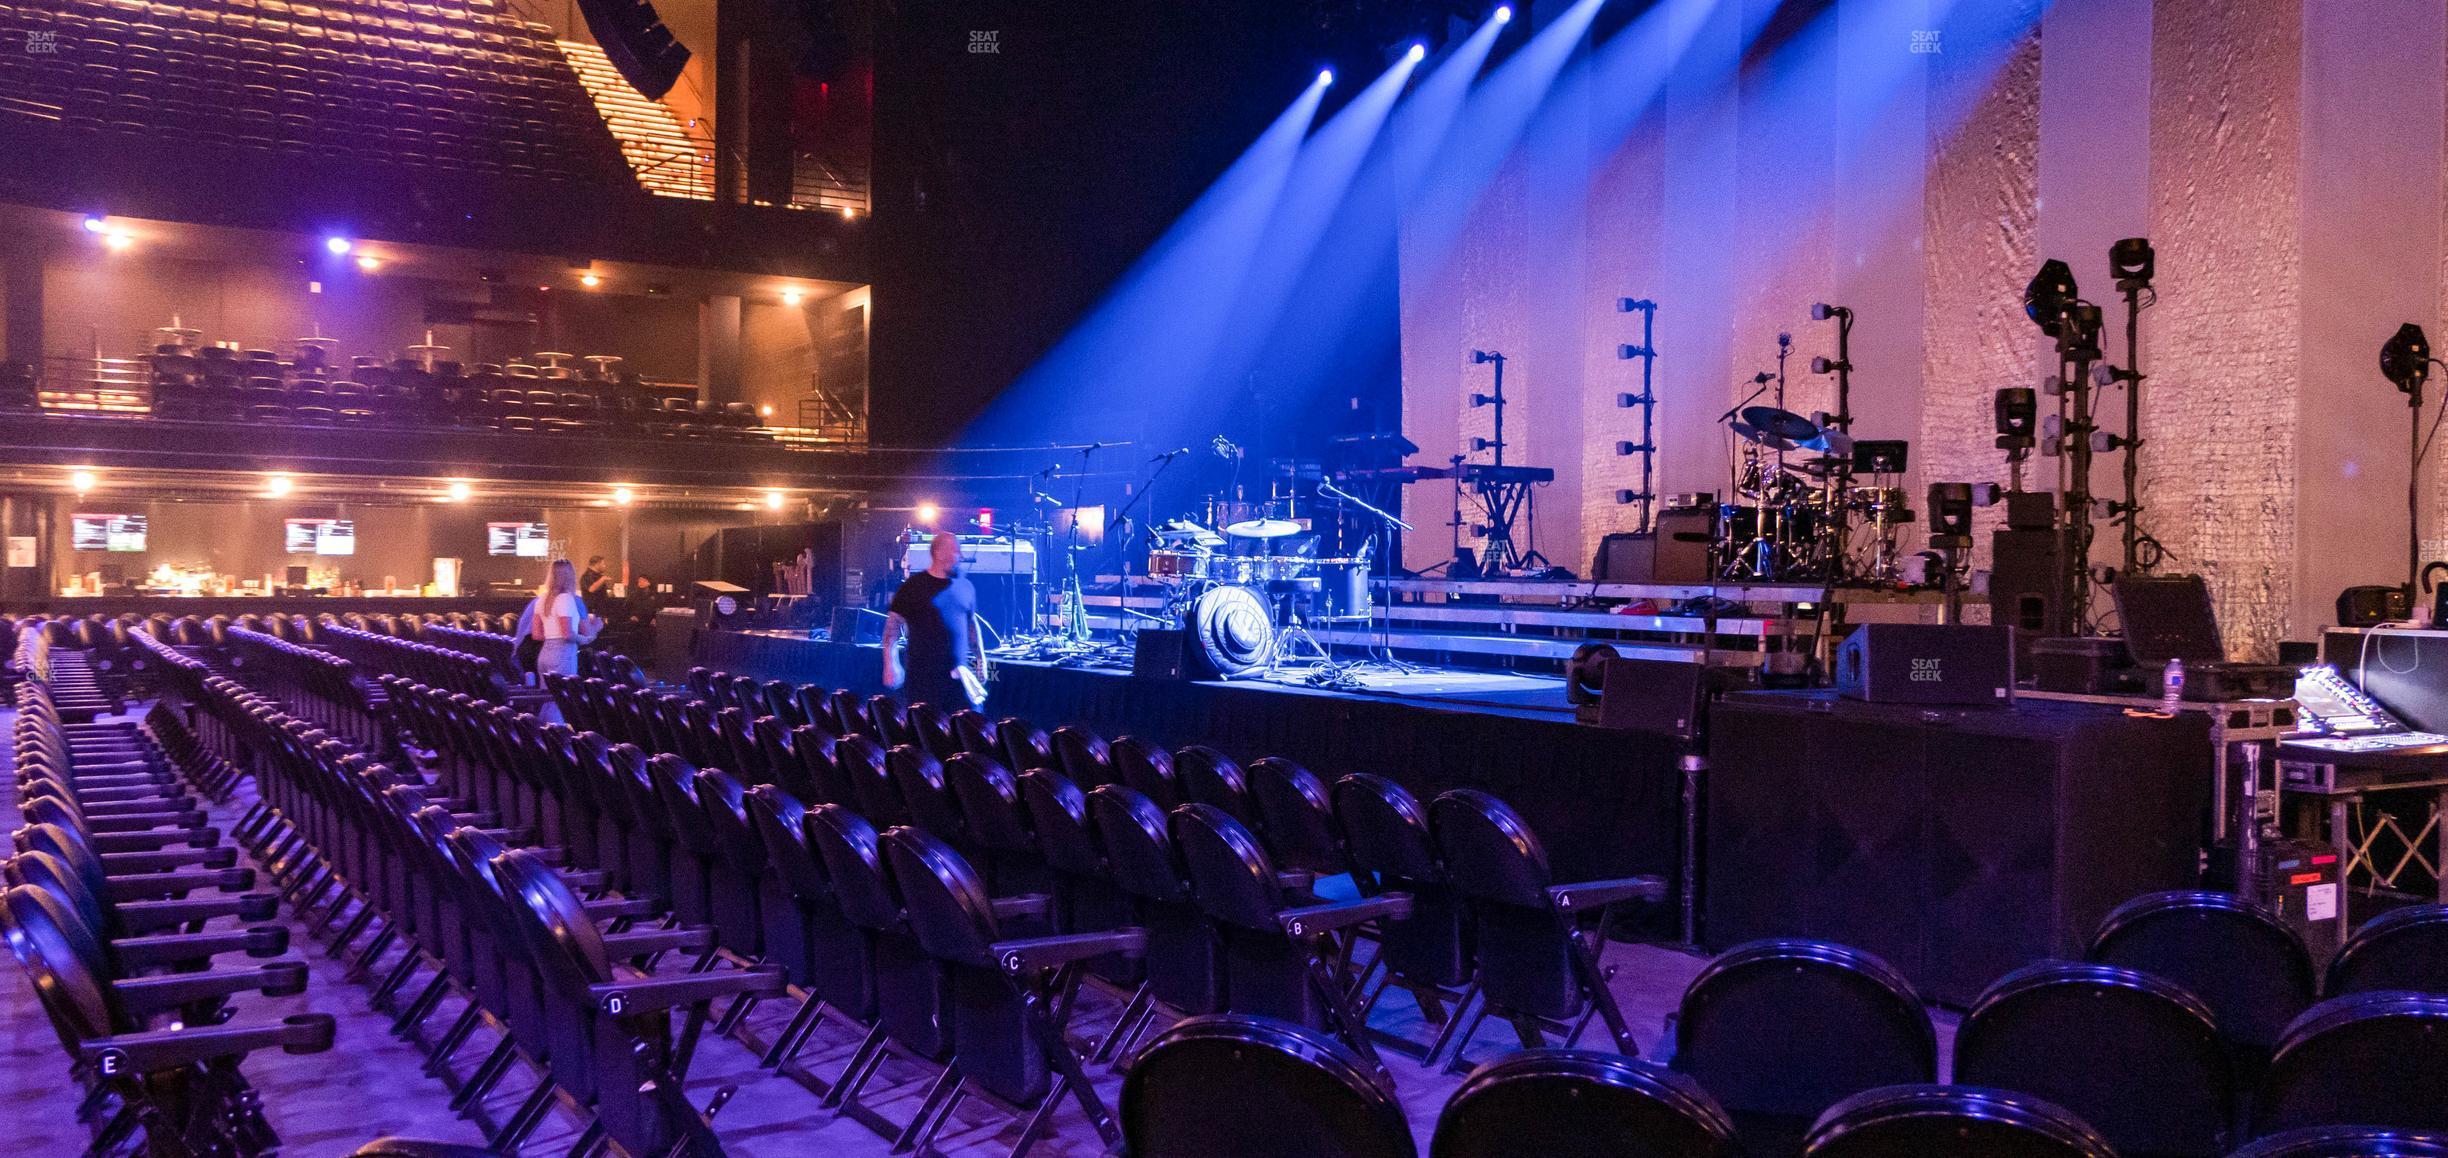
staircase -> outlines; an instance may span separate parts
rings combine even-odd
[[[713,143],[708,133],[684,124],[666,104],[646,98],[629,85],[597,45],[561,40],[555,42],[580,78],[640,185],[655,195],[712,201],[714,188]]]

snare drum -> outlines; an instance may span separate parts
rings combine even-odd
[[[1212,557],[1209,553],[1166,549],[1150,549],[1147,572],[1150,578],[1167,583],[1178,584],[1208,580]]]
[[[1220,581],[1232,584],[1253,586],[1280,580],[1296,578],[1308,574],[1307,567],[1314,561],[1291,557],[1245,555],[1241,556],[1218,556],[1213,561],[1213,573]]]

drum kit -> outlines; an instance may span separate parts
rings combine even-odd
[[[1287,495],[1256,504],[1210,498],[1202,519],[1178,518],[1156,527],[1150,535],[1146,574],[1168,590],[1167,618],[1187,624],[1227,676],[1310,661],[1330,663],[1326,649],[1307,628],[1315,624],[1367,622],[1374,611],[1369,571],[1375,540],[1365,540],[1356,555],[1320,557],[1319,539],[1299,517],[1295,498]]]
[[[1775,406],[1754,405],[1727,416],[1727,426],[1738,441],[1728,501],[1718,506],[1713,558],[1718,578],[1734,580],[1900,582],[1903,560],[1898,534],[1915,517],[1898,482],[1904,468],[1903,443],[1856,441],[1831,421],[1818,421]],[[1851,485],[1855,476],[1870,478],[1872,485]]]

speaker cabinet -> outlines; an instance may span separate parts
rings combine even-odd
[[[1993,554],[1989,584],[1991,624],[2017,628],[2017,667],[2027,671],[2033,662],[2029,649],[2031,639],[2072,635],[2071,615],[2062,594],[2066,571],[2065,532],[2053,529],[2028,530],[2002,529],[1993,533]]]
[[[1224,678],[1191,632],[1177,628],[1142,628],[1136,635],[1132,671],[1135,676],[1172,680],[1212,680]]]
[[[672,35],[648,0],[577,0],[579,8],[591,33],[615,68],[642,96],[659,101],[674,85],[691,58],[691,52]]]
[[[1654,533],[1616,533],[1603,537],[1593,569],[1594,581],[1621,583],[1702,583],[1711,579],[1711,549],[1714,538],[1716,512],[1709,509],[1663,511],[1656,516]]]
[[[1843,640],[1837,651],[1835,683],[1840,696],[1871,702],[1920,704],[2009,705],[2014,681],[2013,629],[1992,625],[1864,624]]]

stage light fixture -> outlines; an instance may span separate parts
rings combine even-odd
[[[294,488],[294,481],[286,474],[274,474],[267,477],[264,491],[269,497],[278,498],[285,497],[291,494]]]
[[[89,233],[101,234],[107,230],[108,224],[105,218],[98,216],[86,216],[82,222],[83,228]]]
[[[628,506],[635,500],[634,492],[628,487],[623,486],[615,489],[612,496],[614,504],[622,506]]]
[[[1474,392],[1470,397],[1470,406],[1475,409],[1480,408],[1494,404],[1496,400],[1493,396],[1485,393]]]
[[[465,481],[454,481],[449,483],[446,489],[446,496],[449,502],[464,502],[470,497],[472,489]]]
[[[583,287],[594,288],[601,284],[601,277],[593,272],[583,273],[579,280]]]
[[[379,268],[381,263],[379,259],[369,255],[361,255],[356,258],[356,265],[362,272],[372,272]]]
[[[2061,336],[2065,319],[2081,299],[2075,279],[2066,263],[2051,258],[2045,262],[2028,284],[2024,297],[2024,307],[2027,317],[2042,329],[2043,333],[2053,338]]]
[[[1425,43],[1414,42],[1406,52],[1406,59],[1412,63],[1416,63],[1424,59],[1427,53]]]
[[[845,219],[854,219],[856,216],[856,209],[852,206],[844,205],[841,210],[841,216]]]
[[[334,235],[326,237],[324,245],[328,252],[336,256],[346,255],[354,248],[351,240],[345,237]]]
[[[778,490],[767,491],[765,498],[765,505],[770,509],[779,510],[783,507],[785,500],[784,494]]]
[[[2382,346],[2379,358],[2381,373],[2402,392],[2414,395],[2429,377],[2431,361],[2427,336],[2420,326],[2410,322],[2402,325]]]
[[[804,299],[804,294],[798,288],[789,288],[782,291],[781,300],[786,307],[798,307]]]
[[[73,491],[80,496],[88,493],[94,489],[97,483],[97,477],[95,473],[89,470],[76,470],[70,476],[70,484]]]
[[[1321,69],[1317,76],[1316,82],[1320,87],[1331,86],[1334,80],[1334,72],[1330,69]]]
[[[124,232],[112,232],[105,235],[103,240],[106,247],[113,251],[123,251],[131,247],[133,243],[133,237]]]
[[[2148,287],[2155,273],[2155,251],[2147,238],[2134,237],[2121,239],[2112,244],[2109,254],[2111,270],[2119,289]]]
[[[1513,10],[1510,5],[1501,5],[1492,13],[1492,19],[1499,24],[1509,23],[1513,16]]]
[[[934,525],[940,513],[938,506],[931,502],[921,502],[915,507],[914,514],[920,524],[930,526]]]

